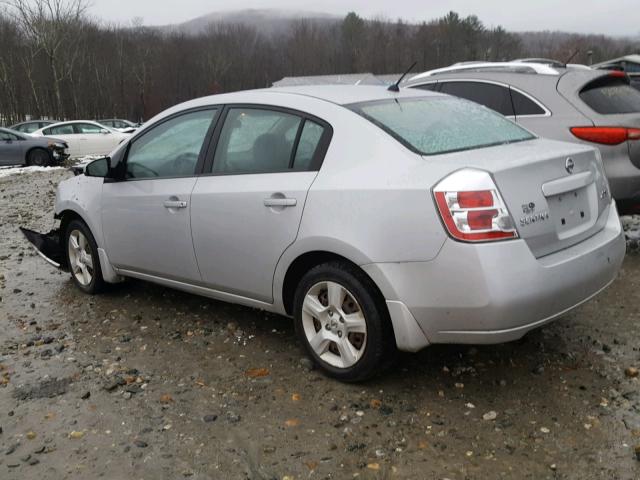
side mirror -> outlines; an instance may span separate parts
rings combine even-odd
[[[111,170],[111,159],[108,157],[103,157],[92,162],[86,165],[84,170],[84,174],[89,177],[108,178]]]
[[[110,132],[109,130],[105,129],[101,129],[100,132],[102,134],[109,134]]]

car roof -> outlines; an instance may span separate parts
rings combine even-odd
[[[415,75],[408,80],[408,82],[445,74],[450,73],[466,73],[483,71],[492,72],[505,72],[556,76],[561,75],[560,68],[544,63],[521,62],[516,61],[512,62],[464,62],[445,67],[427,71]]]
[[[48,125],[39,130],[42,130],[47,129],[63,125],[80,124],[85,124],[87,123],[99,126],[103,126],[98,122],[90,120],[74,120],[72,121],[63,121]],[[105,126],[105,128],[109,128],[107,127]]]
[[[561,84],[570,85],[577,90],[591,81],[607,74],[607,72],[602,70],[575,68],[555,68],[559,75],[541,75],[531,72],[495,71],[486,70],[476,71],[451,71],[431,76],[415,77],[407,82],[404,86],[408,87],[443,81],[458,80],[474,80],[495,81],[523,88],[530,88],[535,90],[546,89],[551,84],[555,86]]]
[[[402,89],[398,92],[388,91],[386,86],[375,86],[327,85],[312,86],[276,87],[264,89],[249,90],[222,94],[192,100],[181,105],[181,108],[202,106],[215,104],[234,103],[250,103],[254,101],[265,103],[272,103],[277,104],[279,96],[303,96],[340,105],[396,98],[412,98],[432,96],[437,96],[437,93],[408,89]]]

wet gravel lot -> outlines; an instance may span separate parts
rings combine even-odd
[[[66,275],[50,267],[26,245],[18,230],[19,225],[45,231],[53,227],[52,209],[56,184],[71,174],[61,169],[1,176],[0,183],[0,479],[132,478],[257,479],[501,479],[640,479],[640,339],[640,254],[628,254],[619,279],[606,292],[561,319],[517,342],[495,346],[435,346],[413,355],[402,355],[391,373],[362,385],[344,385],[323,376],[305,359],[288,319],[135,281],[112,287],[105,295],[90,297],[77,292]],[[632,233],[637,219],[630,217],[625,222]]]

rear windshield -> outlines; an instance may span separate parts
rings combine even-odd
[[[594,111],[601,114],[616,114],[635,113],[640,112],[640,92],[626,83],[625,79],[620,78],[604,77],[587,85],[580,93],[580,98]]]
[[[532,134],[500,115],[486,108],[471,102],[457,98],[444,96],[410,99],[393,99],[353,104],[349,108],[372,122],[391,135],[414,152],[425,155],[432,155],[479,148],[528,140],[535,138]]]

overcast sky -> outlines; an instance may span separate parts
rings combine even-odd
[[[463,15],[476,14],[488,26],[501,25],[512,31],[535,30],[560,30],[587,33],[593,32],[614,35],[640,35],[640,6],[638,0],[617,0],[613,1],[591,0],[432,0],[325,0],[321,2],[308,0],[273,0],[269,1],[247,0],[224,1],[216,0],[92,0],[91,13],[100,19],[128,24],[134,17],[141,17],[146,25],[177,23],[220,10],[235,10],[249,8],[271,8],[318,11],[342,15],[352,10],[365,17],[384,16],[392,19],[401,18],[414,21],[428,20],[445,14],[452,9]]]

